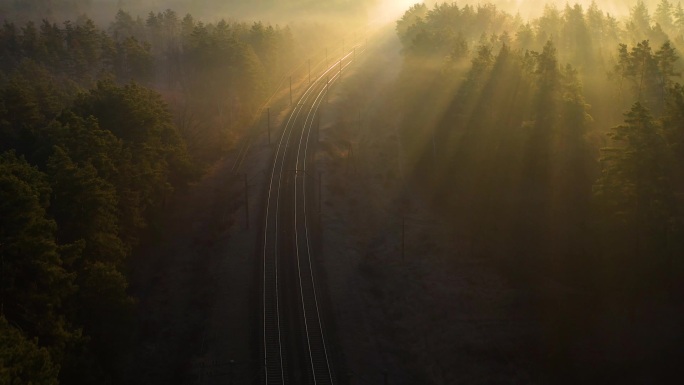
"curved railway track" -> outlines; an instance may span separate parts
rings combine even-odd
[[[256,127],[267,107],[277,100],[280,92],[282,92],[288,78],[291,80],[297,76],[295,74],[299,73],[299,79],[294,80],[301,83],[306,76],[304,69],[308,62],[308,76],[311,81],[311,72],[315,73],[329,69],[328,64],[327,48],[310,57],[291,69],[289,73],[282,75],[270,97],[260,106],[250,124],[253,128]],[[240,171],[254,139],[260,134],[259,130],[252,129],[249,134],[244,137],[239,146],[238,152],[231,168],[231,174],[236,175]],[[311,59],[321,56],[313,64]],[[310,82],[306,87],[305,92],[314,82]],[[325,50],[325,56],[322,55]]]
[[[337,81],[345,68],[354,61],[353,50],[324,70],[306,89],[294,106],[286,121],[277,144],[268,178],[263,232],[262,341],[262,357],[263,361],[262,384],[300,384],[333,385],[336,381],[322,317],[320,290],[316,287],[315,270],[312,253],[309,216],[313,214],[307,205],[307,192],[311,187],[312,178],[308,171],[309,147],[312,129],[317,115],[331,84]]]

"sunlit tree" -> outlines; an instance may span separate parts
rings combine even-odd
[[[539,18],[535,20],[537,30],[536,33],[538,46],[543,46],[548,40],[558,40],[561,34],[562,20],[561,12],[554,3],[544,5],[544,12]]]
[[[675,50],[670,41],[666,41],[654,54],[658,69],[658,83],[660,87],[660,104],[664,107],[668,89],[670,89],[673,83],[673,77],[677,77],[681,76],[681,72],[675,71],[676,63],[679,58]]]
[[[649,35],[651,31],[651,18],[647,7],[643,1],[639,0],[634,7],[630,8],[630,18],[628,24],[628,28],[636,39],[639,39]]]
[[[413,39],[418,32],[414,26],[420,23],[423,18],[427,15],[428,9],[426,5],[422,3],[420,3],[413,6],[405,12],[401,19],[397,21],[396,29],[398,34],[404,45],[408,45]]]
[[[669,32],[673,31],[674,24],[673,21],[673,14],[674,8],[673,4],[666,0],[661,0],[656,9],[653,16],[653,20],[660,25],[660,26],[664,31]]]
[[[531,25],[528,23],[524,23],[526,24],[521,24],[515,34],[515,40],[516,46],[524,50],[528,50],[531,49],[533,44],[535,35]]]
[[[684,32],[684,8],[682,7],[681,2],[678,2],[673,11],[673,20],[674,26],[676,29],[676,33],[681,36]]]
[[[622,79],[629,80],[633,86],[634,98],[659,112],[664,105],[667,89],[672,83],[672,78],[681,75],[675,70],[678,58],[676,51],[668,40],[654,54],[648,40],[639,43],[630,50],[625,44],[620,44],[618,52],[618,60],[613,71],[613,76],[618,80],[619,88],[622,89]]]
[[[592,66],[594,59],[593,40],[586,23],[583,9],[579,4],[575,4],[572,8],[567,4],[563,12],[562,41],[566,55],[570,57],[570,61],[580,66]]]

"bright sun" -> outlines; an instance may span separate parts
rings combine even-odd
[[[369,12],[369,19],[371,24],[386,24],[395,21],[401,17],[403,13],[416,3],[421,3],[424,1],[418,0],[380,0],[377,6]]]

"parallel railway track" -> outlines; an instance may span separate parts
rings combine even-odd
[[[320,291],[316,284],[311,242],[309,217],[312,213],[307,207],[307,192],[311,178],[307,170],[311,132],[320,107],[331,84],[338,80],[344,68],[354,60],[352,51],[329,67],[310,84],[294,106],[283,128],[276,147],[272,165],[268,177],[263,233],[262,340],[262,354],[263,363],[262,384],[302,384],[331,385],[336,382],[322,315]]]
[[[310,58],[293,68],[289,73],[282,76],[278,81],[274,91],[271,95],[260,107],[252,120],[250,133],[243,138],[238,147],[238,152],[231,167],[231,174],[238,174],[243,164],[255,137],[261,133],[259,129],[254,129],[262,118],[266,109],[279,99],[278,96],[283,90],[289,77],[290,81],[294,80],[297,82],[302,83],[307,76],[303,73],[308,61],[308,76],[311,81],[311,74],[329,69],[328,64],[327,50],[324,58],[320,58],[312,64]],[[312,82],[306,86],[305,92],[314,83]],[[311,58],[320,56],[324,50],[322,50],[317,54]],[[299,77],[295,76],[299,72]],[[295,84],[295,88],[299,87]]]

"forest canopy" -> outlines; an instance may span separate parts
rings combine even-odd
[[[372,12],[392,14],[398,6],[379,0],[210,1],[0,0],[0,333],[0,384],[124,384],[125,361],[135,335],[135,299],[129,291],[131,259],[147,257],[138,251],[146,236],[157,232],[159,218],[175,195],[186,190],[248,134],[277,87],[313,52],[327,50],[322,41],[335,41],[372,18]],[[559,2],[502,0],[489,3],[426,1],[411,5],[394,24],[402,55],[400,76],[395,85],[401,155],[421,195],[455,227],[468,229],[467,242],[474,255],[493,259],[511,281],[536,289],[553,279],[594,305],[613,302],[630,309],[652,301],[675,301],[684,291],[684,97],[681,53],[684,46],[684,7],[678,2],[663,0],[625,2]],[[555,354],[546,358],[561,366],[578,330],[565,324],[552,340]],[[280,24],[236,19],[267,5]],[[302,15],[317,19],[307,26],[296,18]],[[342,32],[324,26],[333,21],[343,25]],[[661,364],[669,350],[649,358]]]
[[[569,383],[584,382],[578,378],[617,378],[638,372],[650,379],[673,372],[684,335],[679,328],[667,328],[667,340],[652,345],[652,335],[639,332],[668,322],[651,318],[656,310],[669,309],[681,319],[684,267],[684,114],[681,52],[684,45],[684,10],[679,2],[660,0],[653,2],[634,1],[626,13],[613,14],[609,3],[594,1],[584,5],[547,3],[529,20],[490,3],[459,3],[415,4],[394,25],[403,50],[402,72],[397,83],[401,143],[412,183],[450,225],[463,230],[462,241],[482,261],[493,261],[512,283],[543,296],[562,291],[563,302],[538,306],[547,329],[541,330],[541,365],[551,369],[545,382],[554,382],[560,372]],[[637,362],[613,352],[624,349],[622,342],[601,339],[619,329],[632,345],[623,355],[638,357]],[[586,340],[599,352],[593,359],[614,360],[611,367],[586,359]]]
[[[426,180],[425,191],[437,202],[452,207],[452,214],[467,218],[484,252],[505,256],[518,273],[545,272],[571,284],[632,293],[674,289],[684,272],[683,250],[684,168],[682,161],[682,65],[679,48],[684,44],[684,12],[681,5],[660,0],[654,9],[637,0],[627,16],[618,18],[603,10],[597,1],[588,6],[547,4],[539,17],[526,20],[489,4],[440,3],[432,7],[417,3],[397,22],[396,29],[404,51],[403,75],[401,79],[403,120],[401,132],[405,150],[415,169],[416,178]]]
[[[189,14],[180,15],[170,9],[138,15],[120,9],[103,25],[79,12],[98,1],[11,2],[0,3],[0,9],[31,15],[42,13],[43,17],[5,19],[0,27],[0,302],[0,382],[44,384],[122,383],[127,356],[135,339],[135,300],[128,291],[131,258],[146,258],[137,250],[145,238],[153,239],[160,216],[175,194],[186,189],[244,136],[278,81],[291,70],[297,53],[318,45],[317,39],[297,39],[291,28],[259,22],[218,21],[204,22]],[[59,15],[78,10],[79,16],[73,19],[59,20]]]

